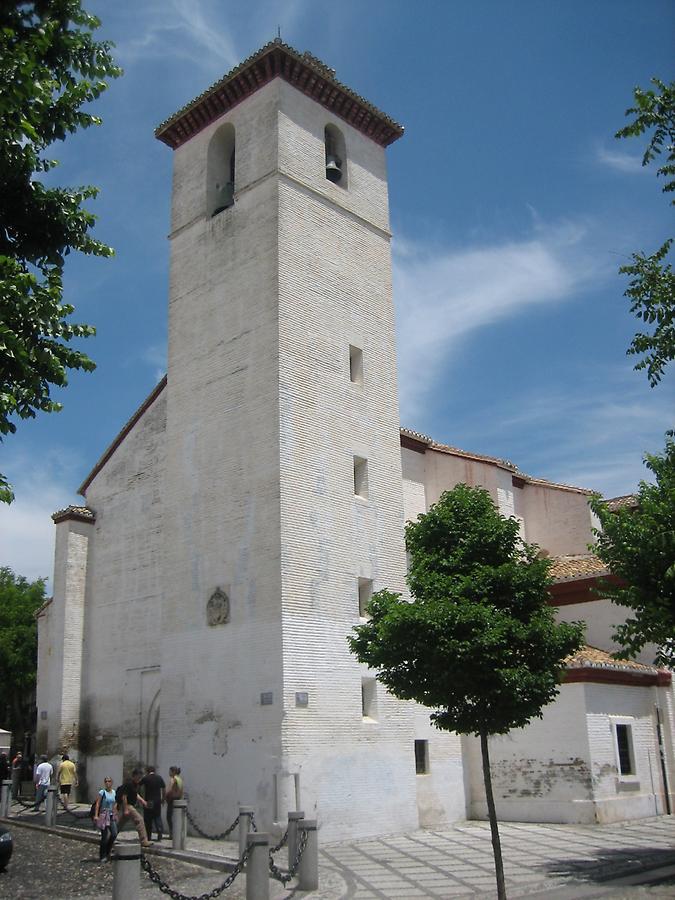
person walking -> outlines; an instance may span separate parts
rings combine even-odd
[[[117,811],[115,805],[115,792],[113,788],[113,781],[111,777],[104,777],[104,787],[98,791],[94,820],[101,833],[99,852],[99,862],[110,861],[112,848],[118,832],[117,825]]]
[[[12,762],[12,767],[11,776],[12,782],[11,795],[13,800],[18,800],[20,791],[21,778],[24,762],[22,753],[18,750]]]
[[[123,824],[128,820],[132,821],[137,831],[142,848],[150,846],[143,819],[135,808],[138,801],[143,807],[147,806],[146,800],[137,793],[143,773],[140,769],[134,769],[129,779],[121,786],[121,796],[117,802],[118,820],[118,832],[122,829]]]
[[[39,811],[40,806],[47,793],[47,790],[50,784],[53,773],[53,767],[48,761],[48,757],[44,754],[40,756],[41,761],[35,769],[34,782],[36,790],[35,797],[34,811]]]
[[[161,841],[163,836],[162,813],[162,806],[165,796],[165,783],[163,778],[156,773],[155,765],[147,765],[145,775],[141,780],[140,785],[144,792],[146,807],[144,811],[144,823],[149,839],[151,839],[153,828],[157,831],[157,841]]]
[[[78,786],[78,781],[76,768],[75,764],[71,761],[67,753],[62,754],[62,760],[58,767],[56,777],[59,788],[59,794],[64,807],[68,810],[68,803],[72,786]]]
[[[166,814],[169,837],[172,837],[173,817],[173,805],[175,800],[183,799],[184,790],[180,767],[174,766],[169,767],[169,784],[165,794],[166,806]]]

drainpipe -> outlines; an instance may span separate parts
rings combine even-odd
[[[666,814],[671,815],[670,795],[667,772],[666,757],[660,708],[657,701],[655,707],[657,730],[657,737],[664,789]],[[658,696],[658,688],[657,690],[657,698]]]

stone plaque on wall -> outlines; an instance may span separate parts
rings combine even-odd
[[[214,626],[227,623],[229,621],[230,603],[229,598],[225,592],[218,587],[210,597],[207,604],[207,622],[209,626]]]

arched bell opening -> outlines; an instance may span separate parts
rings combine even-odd
[[[335,125],[327,124],[324,133],[325,155],[325,175],[326,179],[345,188],[347,187],[347,161],[345,141],[342,133]]]
[[[209,144],[207,158],[207,214],[212,217],[234,204],[235,178],[235,129],[230,123],[226,123],[215,132]]]

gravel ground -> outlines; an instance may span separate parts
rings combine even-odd
[[[91,900],[112,896],[112,864],[100,864],[98,860],[98,845],[16,826],[12,831],[14,846],[12,858],[5,872],[0,874],[0,898],[8,900],[70,900]],[[188,895],[199,895],[219,886],[228,875],[220,872],[152,856],[152,865],[171,886]],[[153,895],[159,899],[165,897],[146,875],[142,873],[141,896],[145,898]],[[239,900],[245,897],[245,882],[241,880],[223,893],[223,897]]]

